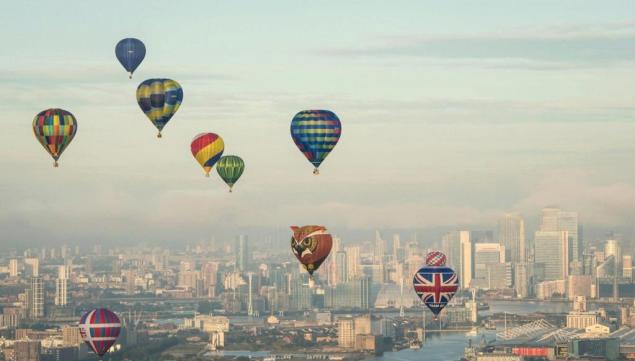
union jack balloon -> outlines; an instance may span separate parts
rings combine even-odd
[[[80,335],[85,342],[95,353],[101,357],[106,353],[115,342],[120,333],[121,325],[120,320],[116,314],[109,310],[104,308],[98,308],[85,313],[81,318],[79,325]]]
[[[438,264],[438,262],[431,262],[418,270],[414,276],[413,283],[414,289],[417,295],[436,317],[448,303],[457,291],[459,284],[459,280],[457,275],[453,269],[444,265],[429,265],[432,264]],[[434,253],[439,253],[443,256],[442,259],[445,260],[445,255],[435,250]]]

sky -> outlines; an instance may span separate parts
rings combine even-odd
[[[247,230],[284,229],[289,225],[324,224],[335,234],[363,237],[375,229],[495,228],[496,219],[508,211],[521,212],[531,223],[547,205],[578,211],[585,229],[633,229],[635,205],[635,107],[635,4],[631,1],[375,1],[85,1],[63,1],[19,1],[4,5],[0,17],[3,49],[0,53],[0,109],[3,115],[0,137],[0,244],[79,242],[180,242],[229,237]],[[342,138],[317,175],[290,139],[289,126],[293,115],[302,109],[331,109],[342,119]],[[231,195],[218,177],[206,178],[188,149],[193,136],[202,132],[218,132],[225,140],[225,154],[237,154],[246,161],[246,171]],[[158,76],[177,80],[185,90],[182,107],[166,127],[162,140],[136,103],[135,90],[140,81]],[[78,120],[78,134],[63,155],[58,169],[33,136],[31,126],[34,115],[50,106],[70,110]],[[146,44],[147,56],[131,81],[114,56],[114,45],[124,37],[137,37]]]

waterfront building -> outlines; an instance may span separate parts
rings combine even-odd
[[[525,298],[529,296],[529,279],[530,281],[529,272],[529,268],[527,263],[522,262],[513,264],[514,268],[513,277],[514,275],[514,288],[516,293],[516,297],[521,299]]]
[[[555,296],[560,297],[564,295],[566,290],[565,285],[565,280],[554,280],[552,281],[544,281],[536,284],[534,293],[535,293],[537,299],[546,300],[544,299],[549,299]]]
[[[580,296],[587,298],[588,297],[589,299],[592,295],[593,283],[592,277],[588,275],[569,275],[567,282],[567,295],[570,301]]]
[[[582,296],[575,296],[573,299],[573,311],[576,312],[586,312],[587,310],[587,306],[586,297]]]
[[[535,257],[534,263],[541,264],[544,268],[544,276],[543,281],[562,280],[566,279],[568,275],[569,265],[569,261],[568,256],[569,252],[568,247],[569,246],[567,231],[536,231],[534,239]]]
[[[337,321],[338,346],[344,348],[353,348],[355,345],[355,322],[353,317],[339,317]]]
[[[597,312],[584,312],[572,311],[567,314],[566,319],[566,327],[569,328],[584,329],[589,326],[593,325],[599,322],[600,318]]]
[[[570,261],[577,260],[580,258],[582,249],[581,242],[579,235],[579,229],[578,216],[577,212],[573,212],[563,211],[555,207],[545,207],[542,212],[542,220],[540,228],[540,231],[563,231],[567,232],[568,248],[569,252],[568,257]]]
[[[575,339],[571,340],[569,348],[569,355],[576,358],[587,357],[596,357],[603,360],[612,361],[618,360],[620,356],[620,340],[617,338],[593,338],[589,339]]]

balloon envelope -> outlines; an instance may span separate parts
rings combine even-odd
[[[243,172],[245,167],[244,162],[240,157],[232,155],[227,155],[221,157],[216,166],[217,171],[219,175],[223,180],[230,188],[230,193],[233,186],[241,176]]]
[[[291,240],[291,246],[293,253],[310,275],[314,273],[328,256],[332,247],[332,238],[324,226],[310,225],[301,227],[291,226],[293,233]]]
[[[179,109],[183,99],[183,91],[179,83],[170,79],[149,79],[144,81],[138,86],[136,94],[137,101],[141,109],[159,131],[158,137],[161,137],[161,131]]]
[[[102,356],[106,353],[115,342],[120,333],[121,323],[117,315],[105,308],[98,308],[85,313],[81,318],[79,324],[80,335],[84,341],[97,355]]]
[[[126,38],[118,42],[115,49],[115,53],[117,58],[122,65],[130,74],[130,79],[133,73],[144,59],[146,52],[146,48],[141,40],[134,38]]]
[[[446,257],[442,252],[438,251],[432,251],[427,254],[425,263],[429,266],[444,266],[446,263],[447,258]]]
[[[194,157],[203,168],[207,177],[209,173],[214,165],[222,156],[224,149],[224,141],[220,136],[214,133],[201,133],[194,138],[191,144],[191,151]]]
[[[305,110],[296,114],[291,123],[291,135],[297,147],[314,166],[314,173],[318,174],[318,168],[333,149],[339,140],[341,133],[341,123],[338,117],[333,112],[326,110]]]
[[[414,289],[416,293],[423,302],[432,312],[436,317],[452,298],[456,292],[459,286],[458,277],[455,272],[451,268],[444,266],[430,266],[426,265],[418,270],[414,276],[413,283]]]
[[[42,111],[35,116],[33,122],[33,131],[36,138],[48,153],[51,155],[55,162],[55,166],[57,166],[57,162],[61,155],[73,139],[77,130],[77,122],[72,113],[62,109],[53,108]]]

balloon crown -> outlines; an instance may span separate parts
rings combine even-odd
[[[427,266],[444,266],[446,263],[446,256],[442,252],[436,251],[432,251],[428,253],[426,257],[426,261],[425,261]]]

